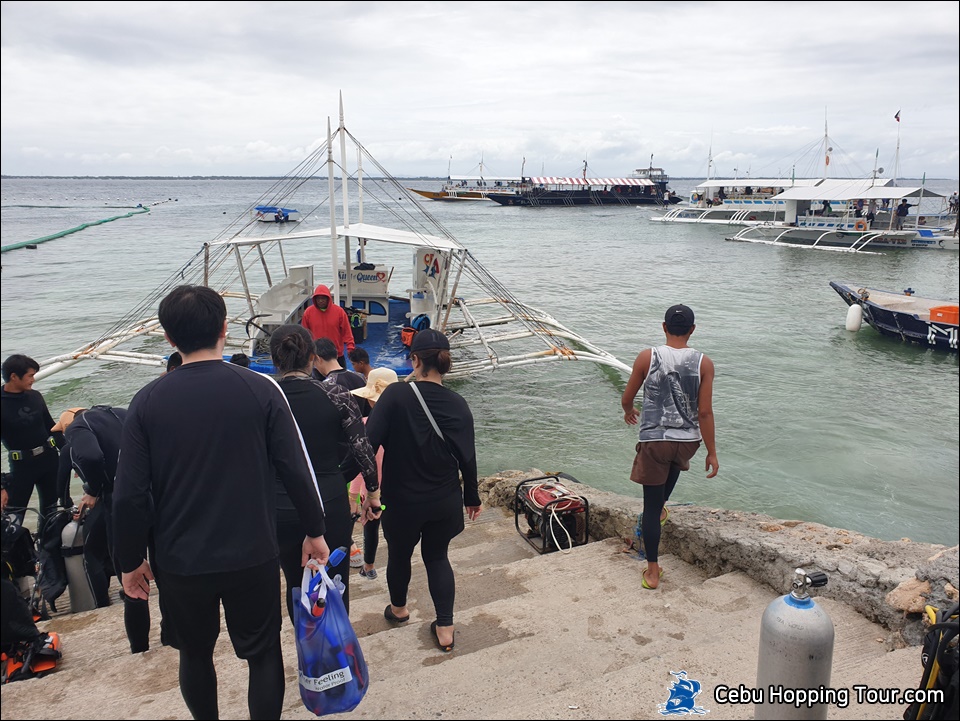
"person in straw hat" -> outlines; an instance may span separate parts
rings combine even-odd
[[[369,579],[376,579],[378,574],[374,566],[379,543],[380,518],[368,519],[362,515],[360,521],[363,526],[363,564],[358,574]],[[356,396],[366,399],[372,409],[387,386],[399,380],[396,372],[389,368],[374,368],[369,371],[366,386],[350,391]],[[364,496],[364,487],[362,474],[358,474],[350,483],[351,510],[354,516],[358,515]],[[382,476],[383,449],[379,448],[376,453],[378,476]]]

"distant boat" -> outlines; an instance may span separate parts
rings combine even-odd
[[[849,306],[847,325],[848,330],[858,330],[860,317],[878,332],[883,335],[954,353],[958,353],[958,325],[960,310],[956,300],[936,300],[916,296],[910,289],[898,293],[831,281],[830,285]]]
[[[507,194],[516,193],[521,179],[517,177],[451,176],[447,180],[439,191],[431,191],[407,188],[413,192],[428,199],[442,201],[478,200],[487,200],[491,193]]]
[[[919,249],[960,250],[960,242],[947,223],[951,216],[934,213],[908,215],[902,229],[895,228],[893,211],[898,202],[916,200],[910,207],[917,207],[925,199],[942,199],[943,195],[920,187],[901,187],[893,185],[877,185],[876,179],[826,179],[816,186],[789,188],[775,197],[784,202],[784,218],[779,221],[766,222],[746,227],[727,240],[807,248],[859,252],[889,249]],[[870,218],[870,208],[877,206],[875,218]],[[858,203],[867,204],[862,210],[858,210]]]
[[[263,222],[274,222],[278,223],[291,222],[298,222],[300,219],[298,210],[276,206],[264,205],[260,205],[253,209],[257,220]]]
[[[622,205],[626,206],[647,205],[669,205],[681,202],[681,198],[668,188],[669,179],[663,169],[653,167],[637,169],[629,177],[611,178],[607,177],[599,178],[587,177],[587,170],[585,162],[582,177],[524,177],[515,193],[489,193],[488,198],[502,205],[523,206]]]

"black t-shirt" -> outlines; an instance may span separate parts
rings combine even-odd
[[[55,425],[42,395],[38,391],[32,389],[17,393],[11,393],[5,390],[0,390],[0,438],[8,451],[21,451],[46,446],[51,453],[55,450],[46,443],[52,434],[50,429]]]
[[[465,400],[457,393],[437,383],[418,381],[417,386],[446,439],[446,443],[437,435],[409,384],[400,382],[387,386],[367,419],[367,433],[374,448],[384,447],[382,467],[383,483],[382,499],[386,505],[412,505],[440,500],[448,494],[460,494],[460,473],[463,478],[463,501],[466,506],[479,506],[478,485],[473,416]]]
[[[312,469],[285,396],[273,379],[248,369],[218,360],[188,363],[146,385],[131,402],[122,434],[121,452],[114,491],[115,547],[122,572],[134,571],[144,559],[149,526],[154,525],[158,566],[165,571],[179,576],[238,570],[258,565],[277,557],[275,478],[281,478],[308,536],[322,535],[325,529],[322,507]]]

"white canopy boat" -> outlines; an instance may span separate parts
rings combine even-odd
[[[345,127],[341,100],[339,129],[332,134],[328,125],[328,141],[255,202],[254,206],[300,207],[324,185],[328,193],[295,224],[260,222],[247,210],[213,240],[203,243],[197,253],[100,337],[69,353],[45,360],[37,377],[44,378],[87,360],[162,366],[169,351],[156,314],[159,301],[178,284],[202,284],[218,290],[228,305],[227,355],[241,350],[251,358],[251,369],[273,373],[269,352],[269,333],[284,323],[298,323],[312,299],[315,282],[328,284],[336,302],[348,309],[357,343],[368,350],[372,365],[393,367],[401,376],[412,372],[407,349],[401,341],[402,329],[414,322],[441,330],[449,337],[455,362],[450,377],[462,377],[503,368],[557,361],[589,361],[630,373],[631,367],[594,345],[547,314],[524,303],[491,275],[469,250],[423,208],[414,195],[388,174]],[[364,183],[364,162],[373,166],[384,181]],[[329,224],[317,220],[324,202],[329,206]],[[347,142],[354,146],[356,162],[348,168]],[[339,164],[333,158],[339,140]],[[317,183],[315,173],[327,181]]]
[[[727,240],[835,251],[856,252],[890,249],[936,249],[959,250],[960,243],[952,228],[945,225],[946,216],[934,211],[928,214],[922,211],[923,199],[942,199],[943,195],[921,187],[900,187],[893,185],[877,185],[875,179],[861,180],[826,180],[813,187],[787,189],[776,197],[784,202],[785,218],[781,221],[766,222],[745,227]],[[917,199],[917,203],[909,204],[922,212],[910,214],[901,229],[896,229],[894,210],[899,201]]]

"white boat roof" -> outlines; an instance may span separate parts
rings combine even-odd
[[[388,228],[362,223],[358,223],[348,226],[337,226],[337,237],[353,237],[373,241],[392,243],[415,247],[428,247],[438,250],[461,250],[465,247],[455,240],[418,232]],[[244,246],[291,240],[330,237],[330,228],[289,233],[254,236],[237,236],[210,245],[229,245]]]
[[[761,187],[789,188],[794,187],[809,187],[814,186],[821,182],[822,178],[805,178],[789,179],[779,178],[775,179],[765,178],[741,178],[739,179],[710,179],[699,184],[695,188],[743,187],[748,186],[756,188]]]
[[[460,181],[464,180],[471,181],[479,180],[488,181],[513,181],[518,182],[522,179],[518,176],[498,176],[476,175],[452,175],[447,179],[451,181]]]
[[[900,187],[886,184],[893,182],[888,179],[824,179],[818,186],[807,188],[790,188],[775,196],[779,200],[833,200],[840,201],[844,200],[918,197],[922,194],[928,197],[944,197],[933,191],[917,187]]]
[[[528,182],[536,184],[553,185],[573,185],[577,186],[612,185],[646,186],[655,185],[654,181],[647,178],[593,178],[571,177],[542,176],[544,177],[528,177]]]

